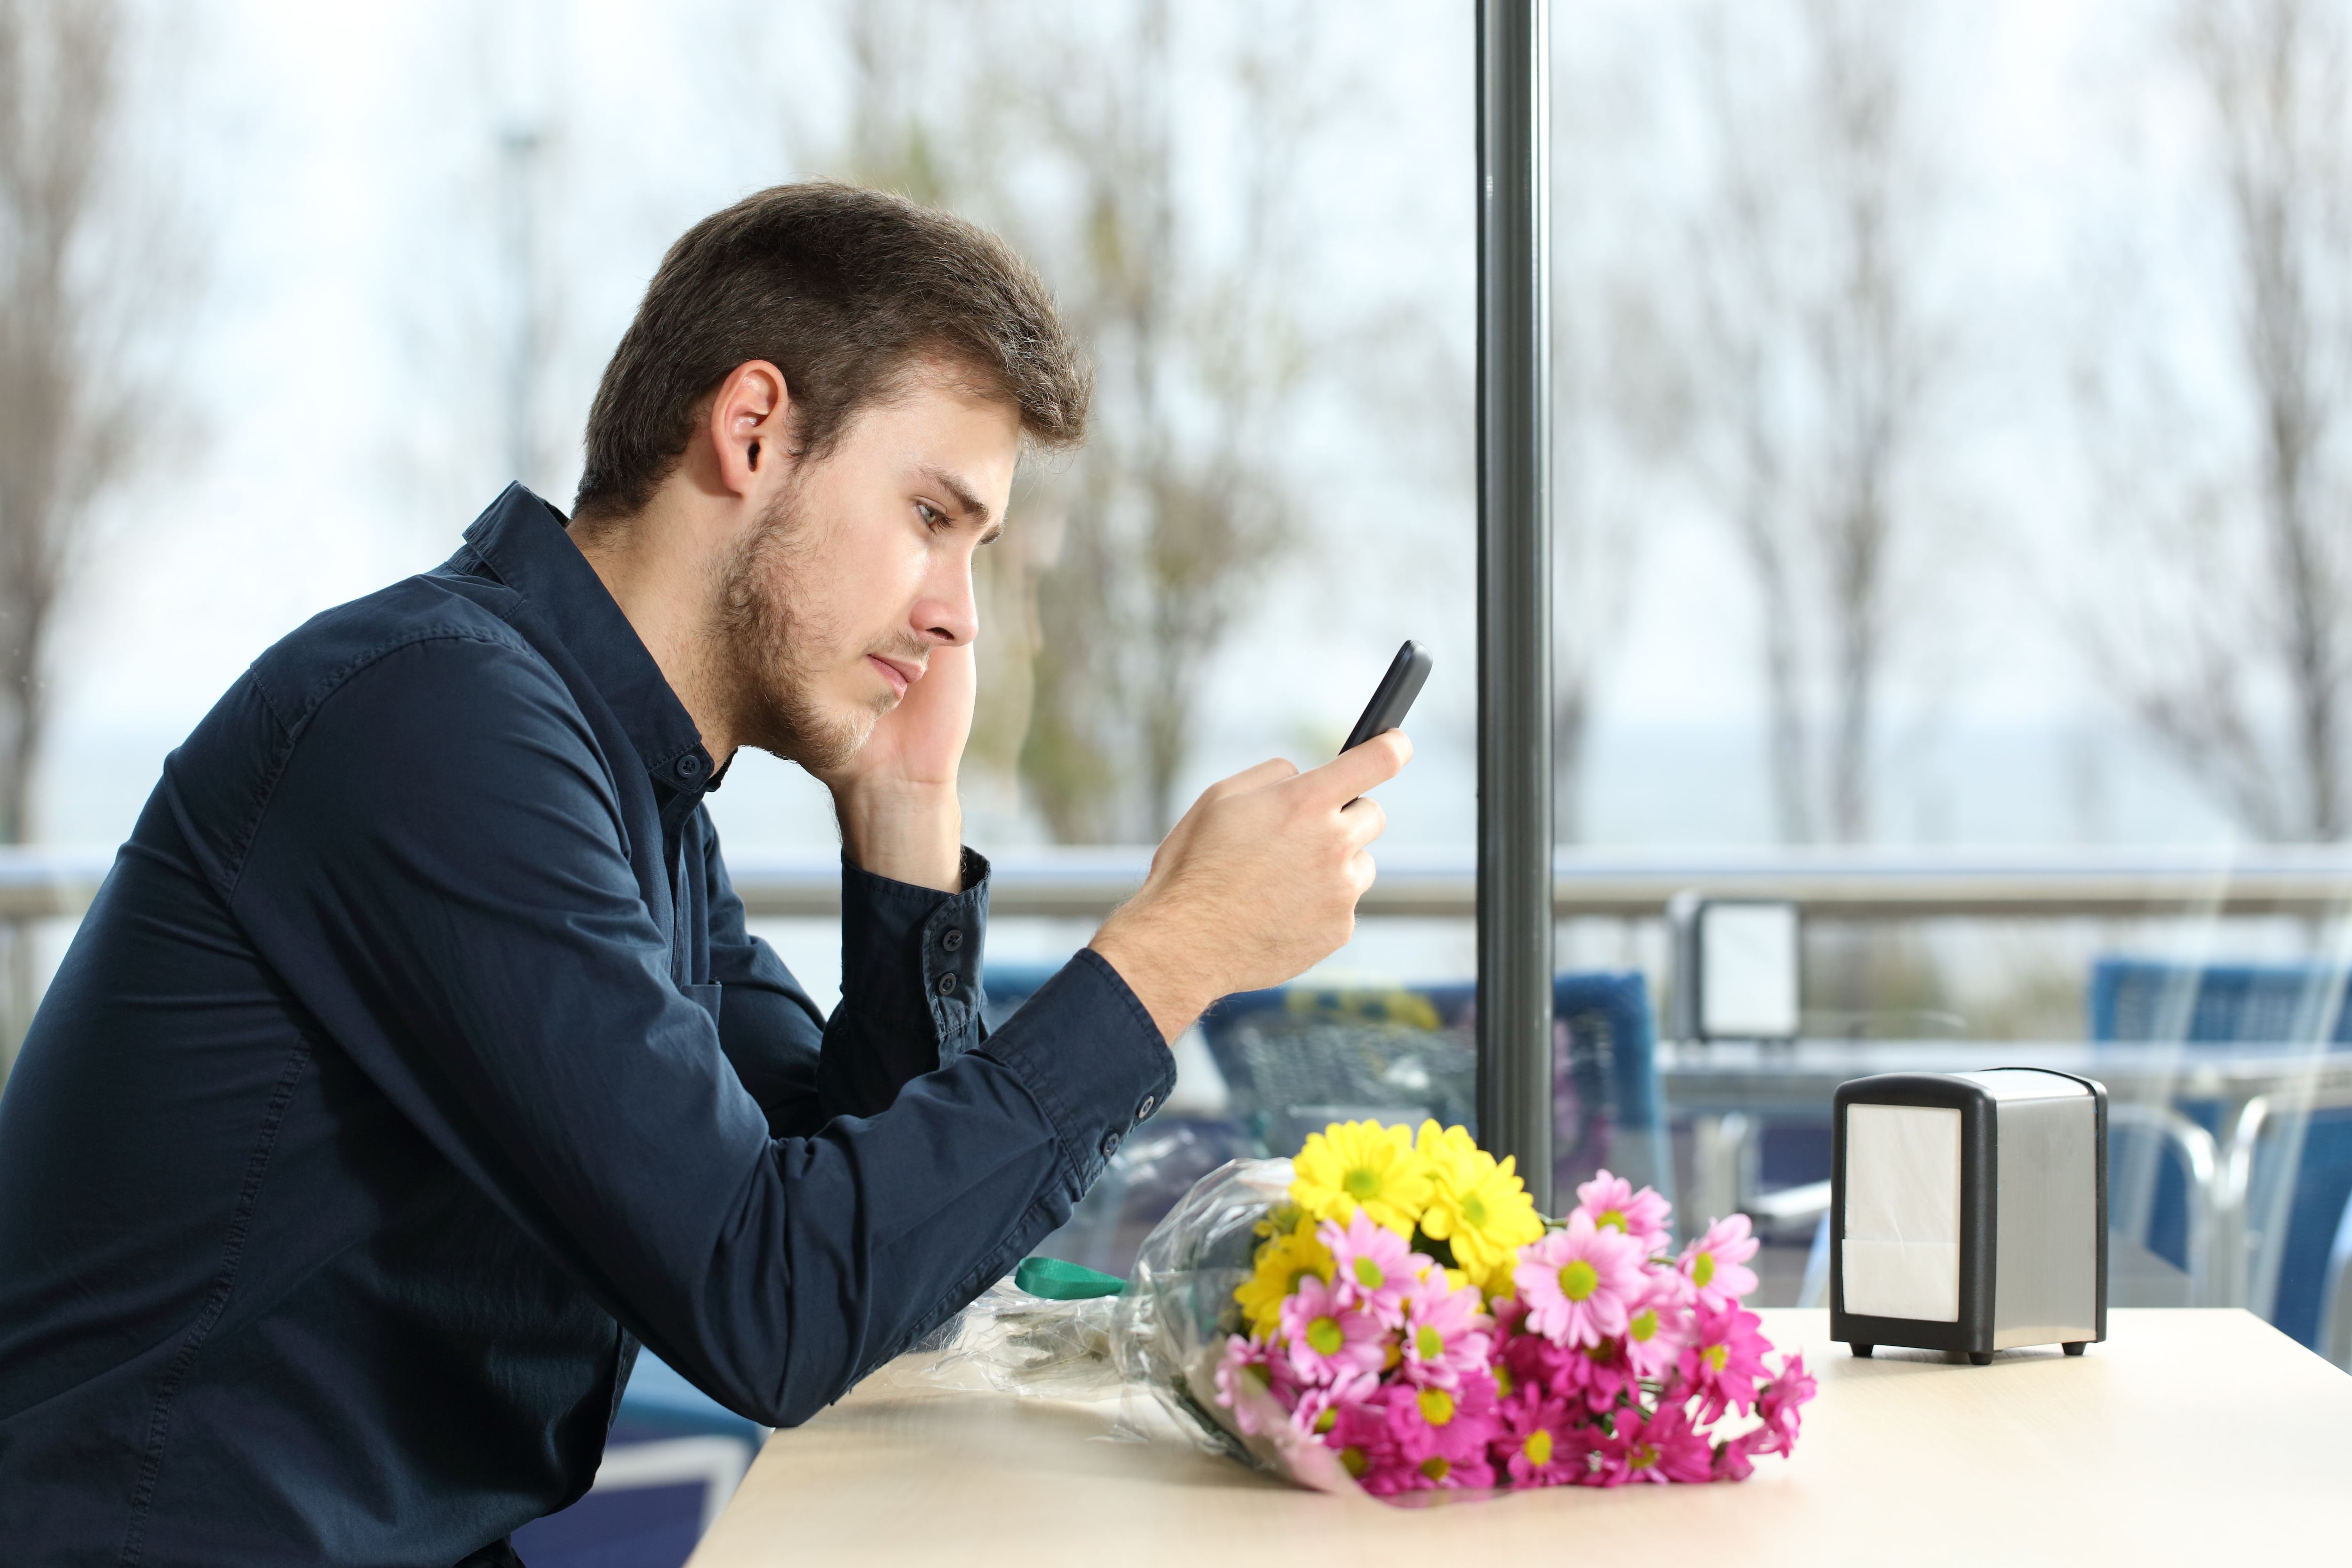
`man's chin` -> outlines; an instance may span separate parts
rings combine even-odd
[[[870,739],[879,714],[857,709],[845,717],[817,720],[809,714],[761,744],[761,748],[821,777],[845,767]]]

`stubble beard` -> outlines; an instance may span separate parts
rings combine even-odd
[[[778,495],[727,562],[714,592],[713,622],[719,659],[729,677],[736,733],[741,742],[769,752],[820,776],[845,765],[869,736],[879,711],[858,710],[845,718],[828,717],[816,697],[809,656],[836,641],[793,594],[791,585],[811,554],[806,531],[790,489]]]

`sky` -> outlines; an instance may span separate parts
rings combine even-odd
[[[231,0],[158,25],[183,72],[141,126],[150,154],[167,157],[210,282],[179,327],[187,413],[169,455],[109,509],[60,629],[55,679],[59,721],[43,781],[43,837],[102,846],[125,835],[163,756],[258,650],[312,614],[438,561],[508,476],[499,430],[498,139],[518,123],[546,131],[541,258],[556,347],[540,387],[551,493],[568,493],[587,395],[665,245],[695,218],[763,184],[797,175],[836,113],[831,36],[814,5],[313,4]],[[1924,11],[1922,121],[1946,184],[1928,262],[1930,292],[1966,349],[1937,416],[1925,502],[1938,519],[1898,598],[1883,836],[1923,842],[2208,841],[2231,830],[2181,776],[2133,739],[2069,628],[2092,559],[2084,541],[2093,506],[2070,462],[2063,367],[2047,350],[2076,320],[2085,193],[2168,192],[2192,175],[2199,145],[2163,91],[2116,86],[2160,79],[2147,6],[2119,0],[1990,0]],[[1313,150],[1316,247],[1299,308],[1350,352],[1300,412],[1297,447],[1312,522],[1308,542],[1264,585],[1210,676],[1193,787],[1276,751],[1301,757],[1345,727],[1404,636],[1433,647],[1438,668],[1413,721],[1420,759],[1387,794],[1393,844],[1466,850],[1475,821],[1473,523],[1467,454],[1473,281],[1470,27],[1461,9],[1391,1],[1333,6],[1323,72],[1342,100],[1333,132]],[[1633,846],[1767,842],[1774,830],[1762,773],[1756,602],[1728,532],[1685,482],[1601,463],[1632,538],[1626,568],[1584,586],[1617,628],[1604,652],[1584,822],[1594,841]],[[1684,69],[1702,13],[1694,5],[1562,0],[1555,12],[1562,127],[1582,183],[1561,204],[1575,243],[1671,245],[1674,202],[1703,184]],[[730,844],[822,847],[832,839],[822,795],[781,763],[740,766],[713,806]],[[1405,442],[1378,418],[1382,377],[1415,374],[1377,341],[1382,309],[1412,302],[1453,361],[1453,403]],[[1240,133],[1204,103],[1182,131],[1209,150]],[[1238,1],[1191,9],[1207,26],[1247,25]]]

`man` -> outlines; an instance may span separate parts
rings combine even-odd
[[[1022,443],[1069,445],[1083,433],[1087,379],[1040,284],[1000,243],[963,224],[866,191],[808,184],[769,190],[697,226],[670,251],[602,381],[573,520],[510,488],[442,568],[320,616],[264,654],[174,754],[52,985],[0,1107],[0,1538],[11,1561],[117,1564],[511,1563],[509,1531],[584,1491],[640,1342],[735,1411],[775,1426],[801,1422],[971,1299],[1055,1227],[1173,1080],[1166,1043],[1218,994],[1285,980],[1347,939],[1381,815],[1364,795],[1410,754],[1393,734],[1307,774],[1273,761],[1211,788],[1159,848],[1144,889],[999,1033],[978,1022],[987,863],[961,847],[955,778],[974,702],[972,553],[1003,526]],[[702,801],[746,744],[795,761],[830,786],[844,838],[844,999],[828,1021],[743,920]]]

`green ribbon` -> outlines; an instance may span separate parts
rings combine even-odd
[[[1123,1292],[1126,1282],[1122,1278],[1057,1259],[1033,1256],[1020,1262],[1013,1278],[1017,1288],[1038,1298],[1059,1300],[1072,1300],[1114,1296]]]

